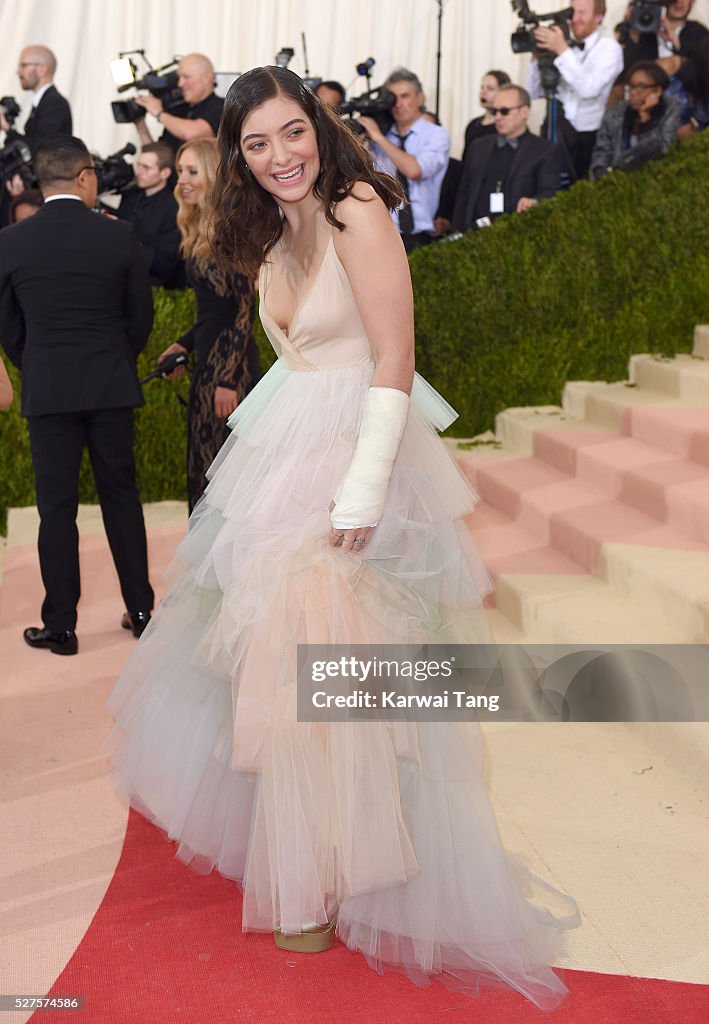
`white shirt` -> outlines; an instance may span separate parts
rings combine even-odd
[[[561,75],[557,95],[563,105],[566,118],[577,131],[595,131],[600,127],[606,107],[606,103],[614,82],[623,69],[623,51],[619,43],[614,39],[603,37],[598,29],[584,40],[585,46],[583,51],[570,47],[555,58],[554,63]],[[537,61],[531,61],[527,73],[527,88],[533,98],[543,96],[538,65]]]
[[[33,108],[36,108],[46,91],[50,88],[53,83],[50,82],[45,85],[33,93],[32,102]]]
[[[421,169],[422,175],[421,179],[407,179],[410,205],[414,223],[414,233],[433,231],[433,221],[439,202],[441,186],[449,162],[450,138],[445,129],[421,117],[407,131],[405,149],[406,153],[415,157]],[[397,177],[397,170],[391,159],[376,145],[372,145],[372,152],[377,170]],[[398,146],[400,138],[394,125],[386,135],[387,140]],[[391,215],[398,227],[398,211],[394,210]]]
[[[45,204],[50,202],[54,200],[65,199],[75,199],[81,202],[83,202],[82,198],[75,194],[55,194],[49,196],[44,199]]]

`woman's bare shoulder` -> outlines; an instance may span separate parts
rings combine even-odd
[[[345,230],[341,232],[335,232],[336,238],[344,236],[383,231],[387,233],[394,227],[388,210],[384,202],[371,185],[365,182],[356,181],[348,195],[338,203],[335,212],[338,220],[345,224]]]

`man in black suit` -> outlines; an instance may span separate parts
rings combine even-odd
[[[457,195],[453,219],[454,230],[465,231],[481,220],[488,223],[504,213],[523,212],[541,200],[555,194],[560,188],[566,165],[564,154],[559,146],[531,134],[527,126],[530,110],[530,96],[521,86],[509,85],[500,90],[495,99],[495,116],[496,134],[479,137],[468,147]]]
[[[53,51],[42,45],[33,45],[24,48],[21,52],[17,70],[18,76],[22,89],[33,93],[32,110],[24,127],[24,136],[33,154],[45,138],[58,134],[72,135],[72,116],[68,101],[61,95],[53,84],[57,63]],[[8,133],[6,143],[22,137],[19,133],[9,127],[3,115],[0,113],[0,128]]]
[[[136,372],[136,357],[146,344],[152,326],[153,310],[146,260],[131,225],[92,213],[98,191],[93,159],[82,141],[68,136],[58,136],[38,147],[34,167],[46,202],[36,215],[0,233],[0,338],[9,358],[22,370],[22,410],[28,421],[40,520],[39,556],[45,594],[42,610],[43,628],[30,627],[23,632],[26,643],[62,654],[75,654],[78,648],[75,627],[80,588],[77,522],[79,466],[84,448],[88,447],[106,531],[128,612],[122,624],[139,636],[149,619],[154,597],[148,579],[145,527],[137,489],[133,445],[133,410],[144,402]]]

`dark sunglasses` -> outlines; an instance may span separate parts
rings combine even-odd
[[[507,116],[512,110],[519,109],[526,104],[520,104],[511,107],[505,106],[497,108],[490,108],[490,112],[494,115],[500,114],[503,116]]]

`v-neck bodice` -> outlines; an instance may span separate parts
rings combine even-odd
[[[278,259],[277,250],[271,253],[271,260],[263,264],[259,277],[260,317],[265,331],[277,355],[290,369],[306,371],[336,369],[364,364],[372,358],[370,345],[344,268],[338,257],[332,235],[325,250],[321,265],[310,285],[297,300],[290,326],[287,332],[278,324],[268,310],[268,289],[271,281],[273,261]]]

